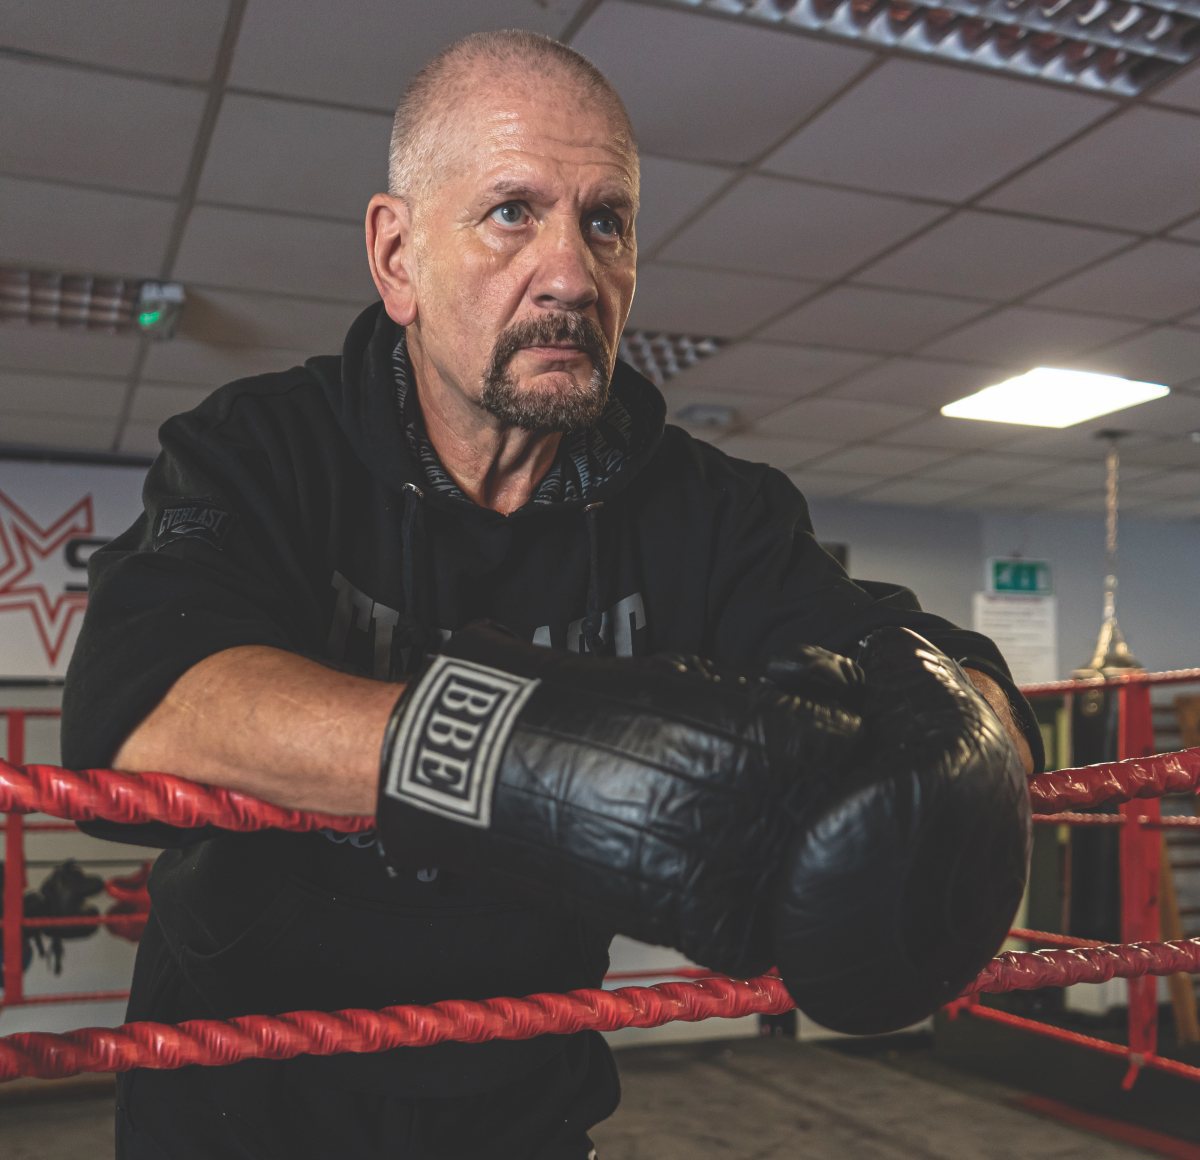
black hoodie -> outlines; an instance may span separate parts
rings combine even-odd
[[[1039,736],[992,643],[924,612],[905,589],[851,581],[814,539],[805,500],[781,472],[734,459],[664,423],[663,396],[633,369],[618,363],[606,412],[596,427],[565,439],[558,460],[529,503],[508,518],[463,498],[432,452],[408,378],[403,334],[377,303],[355,320],[340,357],[313,357],[304,367],[231,383],[161,428],[162,451],[146,478],[144,516],[91,560],[89,607],[67,678],[62,721],[63,762],[71,768],[102,767],[178,676],[209,654],[238,645],[270,645],[381,679],[400,679],[441,636],[483,617],[544,645],[625,655],[681,650],[749,668],[801,641],[848,653],[867,631],[884,623],[910,626],[968,665],[992,674],[1012,694],[1035,752]],[[563,913],[427,866],[390,873],[369,836],[251,834],[92,825],[90,833],[175,847],[159,857],[150,883],[155,913],[179,965],[216,1015],[421,1002],[597,986],[606,970],[609,932],[592,928],[585,915]],[[464,1093],[505,1082],[575,1044],[579,1037],[547,1037],[532,1042],[438,1047],[310,1062],[345,1082],[418,1095]]]

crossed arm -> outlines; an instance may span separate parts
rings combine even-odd
[[[404,686],[345,674],[299,656],[266,646],[242,646],[215,653],[185,672],[118,750],[113,764],[121,770],[171,772],[199,782],[237,790],[293,808],[343,814],[371,815],[375,809],[381,741],[391,712]],[[967,674],[1009,732],[1027,772],[1032,772],[1032,757],[1001,688],[987,675],[970,669]]]

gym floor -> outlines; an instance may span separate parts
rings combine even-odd
[[[915,1157],[943,1160],[1099,1160],[1158,1155],[1200,1160],[1200,1144],[1135,1127],[1114,1139],[1112,1122],[1086,1113],[1067,1124],[1055,1115],[1055,1101],[1043,1101],[1039,1112],[1031,1110],[1030,1093],[945,1062],[927,1034],[884,1041],[807,1044],[781,1039],[745,1039],[623,1049],[617,1053],[625,1093],[620,1111],[594,1133],[602,1160],[910,1160]],[[53,1098],[46,1088],[11,1089],[0,1096],[0,1155],[7,1160],[98,1160],[111,1155],[111,1085],[92,1080],[72,1085],[69,1098]],[[1179,1112],[1197,1118],[1190,1107]]]

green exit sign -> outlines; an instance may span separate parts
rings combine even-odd
[[[1052,592],[1050,567],[1047,561],[1018,558],[990,558],[988,562],[987,583],[989,592],[1000,594],[1048,595]]]

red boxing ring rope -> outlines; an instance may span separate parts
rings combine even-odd
[[[1098,764],[1076,769],[1066,769],[1037,776],[1030,780],[1030,793],[1035,810],[1042,814],[1059,813],[1080,806],[1093,806],[1200,790],[1200,747],[1167,754]]]
[[[445,1041],[476,1042],[629,1027],[654,1027],[670,1021],[783,1013],[795,1005],[780,980],[770,975],[744,982],[715,976],[687,982],[476,1001],[448,1000],[428,1006],[391,1007],[379,1011],[295,1012],[277,1016],[249,1015],[226,1021],[189,1021],[175,1026],[138,1022],[113,1029],[89,1028],[65,1034],[23,1033],[0,1038],[0,1082],[21,1076],[58,1078],[89,1071],[119,1071],[139,1067],[174,1068],[195,1064],[224,1065],[252,1058],[287,1059],[302,1054],[378,1051],[401,1046],[426,1046]],[[19,766],[0,761],[0,812],[43,812],[63,818],[134,823],[158,821],[188,828],[208,824],[239,831],[264,829],[361,831],[371,827],[373,819],[288,810],[245,795],[159,774],[128,774],[99,770],[78,773],[47,765]],[[1034,952],[1008,952],[995,957],[963,996],[1200,970],[1200,938],[1168,942],[1086,946]],[[1034,804],[1045,817],[1076,807],[1200,789],[1199,749],[1041,775],[1030,782]]]
[[[626,1027],[654,1027],[670,1022],[784,1013],[795,1005],[780,980],[770,975],[743,981],[715,976],[694,981],[614,990],[588,990],[479,1001],[448,1000],[427,1006],[398,1006],[375,1011],[297,1012],[276,1016],[249,1015],[225,1021],[195,1020],[173,1025],[145,1022],[114,1028],[89,1028],[64,1034],[22,1033],[0,1038],[0,1082],[23,1076],[62,1078],[84,1072],[123,1071],[138,1067],[175,1068],[196,1064],[218,1067],[250,1059],[285,1060],[299,1055],[374,1052],[402,1046],[422,1047],[448,1041],[477,1043],[495,1039],[521,1039],[586,1030],[610,1031]],[[1200,971],[1200,939],[1177,942],[1001,954],[963,994],[992,993],[1179,971]]]
[[[328,828],[340,832],[361,832],[373,827],[373,818],[309,812],[284,808],[235,791],[206,786],[170,775],[93,770],[76,772],[49,765],[16,766],[0,760],[0,812],[41,812],[75,821],[104,820],[123,823],[164,822],[189,829],[209,824],[234,831],[251,831],[269,828],[304,832]],[[1030,779],[1032,803],[1040,815],[1055,814],[1078,807],[1200,791],[1200,751],[1200,747],[1167,754],[1061,770]]]

